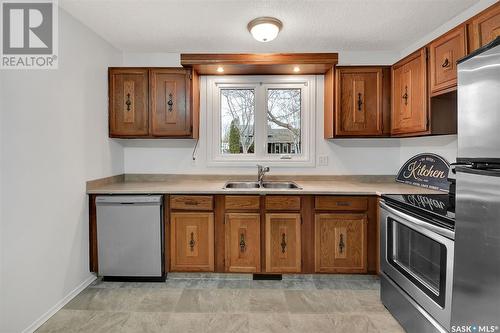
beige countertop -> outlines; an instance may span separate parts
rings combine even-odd
[[[216,175],[185,175],[147,174],[124,174],[87,182],[87,194],[160,194],[164,193],[179,194],[319,194],[342,195],[371,195],[394,194],[419,194],[442,193],[437,191],[403,184],[395,182],[394,176],[289,176],[265,176],[267,181],[295,181],[302,189],[291,190],[287,189],[223,189],[224,184],[230,180],[251,181],[255,180],[255,175],[222,176]]]

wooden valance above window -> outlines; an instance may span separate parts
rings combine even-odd
[[[338,53],[277,53],[275,54],[181,54],[181,66],[193,68],[200,75],[283,75],[298,74],[302,75],[309,74],[325,74],[335,66],[338,62]],[[223,72],[216,71],[219,67],[223,68]],[[295,67],[300,70],[294,71]]]

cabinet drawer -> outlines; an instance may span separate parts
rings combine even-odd
[[[368,206],[368,202],[367,198],[353,197],[322,196],[315,196],[315,209],[320,210],[345,211],[363,211],[367,210]]]
[[[300,210],[301,204],[301,198],[298,196],[266,196],[265,201],[265,208],[268,210]]]
[[[235,196],[225,196],[225,209],[230,210],[251,210],[260,208],[260,196],[239,196],[233,195]]]
[[[170,209],[189,210],[213,210],[213,196],[191,196],[173,195],[170,199]]]

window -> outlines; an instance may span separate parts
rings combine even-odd
[[[207,81],[207,131],[209,147],[208,163],[215,165],[227,164],[236,165],[252,165],[256,162],[264,162],[272,164],[296,166],[314,166],[313,154],[314,110],[315,76],[208,76]]]

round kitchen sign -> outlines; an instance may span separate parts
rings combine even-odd
[[[450,165],[446,159],[438,155],[429,153],[422,153],[424,154],[419,154],[409,159],[400,169],[395,181],[407,184],[436,190],[449,191],[448,173]]]

